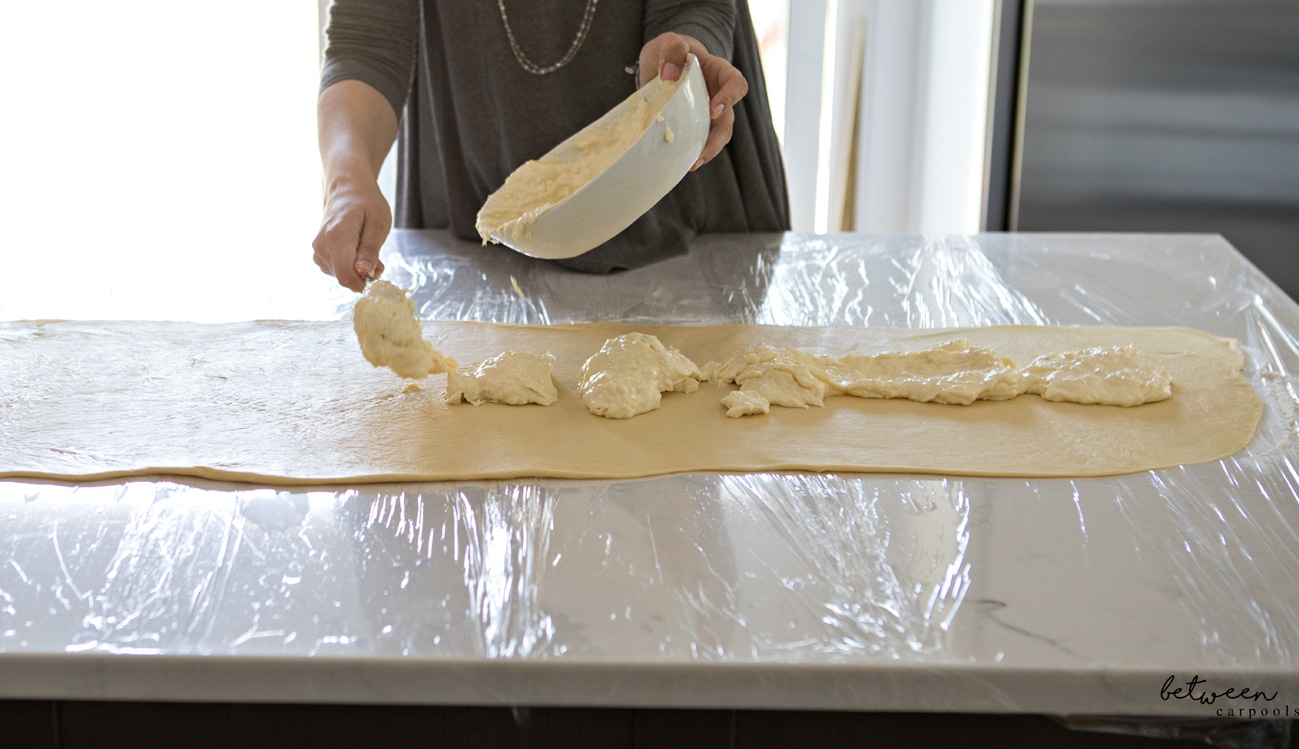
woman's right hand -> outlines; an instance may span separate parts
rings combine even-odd
[[[328,86],[318,99],[318,132],[325,186],[324,207],[320,229],[313,243],[315,263],[324,273],[335,277],[341,286],[363,293],[367,280],[377,279],[384,270],[377,254],[392,226],[392,211],[377,184],[377,176],[397,134],[397,117],[392,105],[374,88],[357,80],[343,80]]]
[[[385,268],[377,255],[392,226],[391,209],[374,180],[338,180],[328,187],[320,230],[312,244],[315,264],[326,274],[334,276],[342,286],[357,292],[363,292],[367,280],[377,279]]]

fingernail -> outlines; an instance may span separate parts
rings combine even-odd
[[[715,105],[712,109],[711,114],[711,119],[717,119],[722,113],[724,109],[724,105],[719,103]]]
[[[358,275],[368,279],[372,278],[373,272],[373,266],[367,261],[358,261],[356,268]]]
[[[673,62],[668,62],[663,65],[660,75],[663,81],[674,81],[678,79],[681,72],[681,68]]]

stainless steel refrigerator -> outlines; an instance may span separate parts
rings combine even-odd
[[[1299,0],[1002,0],[998,10],[997,59],[985,225],[991,230],[1070,231],[1210,232],[1222,234],[1293,297],[1299,299]]]

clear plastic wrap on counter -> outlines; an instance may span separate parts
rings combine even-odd
[[[734,323],[925,328],[1004,324],[1184,326],[1239,339],[1266,412],[1249,447],[1222,461],[1112,478],[1035,480],[891,475],[689,474],[630,481],[518,481],[324,487],[309,491],[167,479],[88,485],[0,482],[0,667],[7,697],[257,699],[1015,712],[1220,718],[1219,708],[1282,709],[1299,718],[1299,417],[1299,308],[1219,237],[1192,235],[980,235],[976,236],[722,235],[700,238],[689,255],[638,270],[601,276],[581,275],[499,248],[454,241],[441,232],[397,231],[385,249],[386,279],[409,289],[421,318],[544,324],[595,321],[689,325]],[[114,671],[130,654],[152,656],[151,670]],[[1228,688],[1255,690],[1273,699],[1222,696]],[[335,319],[349,315],[350,297],[338,294]],[[303,299],[304,318],[322,301]]]

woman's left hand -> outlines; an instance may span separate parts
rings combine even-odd
[[[690,36],[669,32],[655,37],[643,47],[639,57],[640,85],[645,85],[657,75],[668,81],[678,80],[685,65],[687,53],[696,54],[708,89],[711,126],[703,150],[692,171],[712,160],[731,139],[735,117],[733,107],[747,94],[748,84],[742,73],[725,59],[709,53],[702,43]]]

